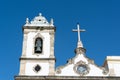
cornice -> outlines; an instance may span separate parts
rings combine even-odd
[[[26,29],[41,29],[39,30],[48,29],[52,29],[56,30],[56,27],[50,26],[45,27],[47,26],[23,26],[23,30]]]
[[[98,76],[15,76],[15,80],[120,80],[120,77],[110,77],[106,76],[108,77]]]
[[[57,60],[54,58],[24,58],[22,57],[18,60]]]

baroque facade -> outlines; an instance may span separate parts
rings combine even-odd
[[[50,24],[47,20],[40,12],[39,16],[37,16],[31,21],[30,22],[28,18],[26,19],[26,23],[23,27],[23,31],[24,33],[22,54],[20,60],[20,68],[19,73],[16,77],[15,75],[15,80],[120,80],[120,56],[107,56],[104,66],[100,67],[95,64],[94,61],[85,56],[86,50],[83,46],[82,42],[80,38],[80,33],[86,30],[83,29],[80,29],[80,27],[78,23],[77,25],[77,29],[74,29],[72,30],[78,32],[78,39],[77,46],[75,50],[76,55],[68,61],[66,65],[58,67],[59,68],[55,69],[55,65],[54,46],[54,40],[56,27],[54,25],[53,19],[51,19]]]

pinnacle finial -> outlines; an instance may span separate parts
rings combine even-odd
[[[26,24],[29,24],[29,18],[26,18]]]
[[[39,13],[39,16],[42,16],[42,13]]]
[[[54,23],[53,18],[51,18],[50,24],[53,25]]]

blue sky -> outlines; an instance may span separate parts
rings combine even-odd
[[[0,69],[0,80],[14,80],[14,76],[19,74],[19,59],[21,55],[22,51],[22,42],[23,38],[22,27],[25,23],[26,16],[27,17],[31,18],[29,19],[31,20],[41,12],[47,19],[49,22],[51,17],[52,18],[54,19],[54,25],[56,26],[55,43],[55,49],[56,63],[56,67],[65,64],[67,60],[75,56],[74,51],[76,47],[77,43],[77,33],[72,33],[72,29],[76,28],[76,24],[79,22],[81,26],[82,29],[86,29],[86,32],[81,33],[81,39],[83,43],[84,47],[87,51],[86,56],[94,60],[97,65],[102,66],[105,60],[106,56],[119,56],[120,54],[120,4],[119,6],[120,2],[119,0],[1,0],[0,3],[0,56],[0,64],[1,62]]]

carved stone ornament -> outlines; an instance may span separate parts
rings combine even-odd
[[[88,74],[90,69],[88,65],[84,62],[82,61],[80,61],[76,64],[75,64],[74,68],[73,68],[75,72],[81,76]]]
[[[66,66],[61,66],[56,69],[56,73],[59,74],[61,73],[61,69],[62,69]]]
[[[105,75],[107,75],[109,71],[109,70],[103,67],[101,69],[104,71],[102,73]]]
[[[54,22],[52,18],[50,22],[50,24],[45,17],[41,15],[43,14],[39,13],[39,15],[35,17],[32,21],[29,21],[29,18],[26,18],[26,24],[23,26],[35,26],[33,27],[40,26],[44,26],[48,27],[51,26],[55,26],[53,24]]]
[[[77,54],[84,54],[86,51],[86,49],[81,47],[77,48],[75,50],[76,55]]]
[[[59,67],[56,71],[57,74],[60,74],[61,73],[61,69]]]

